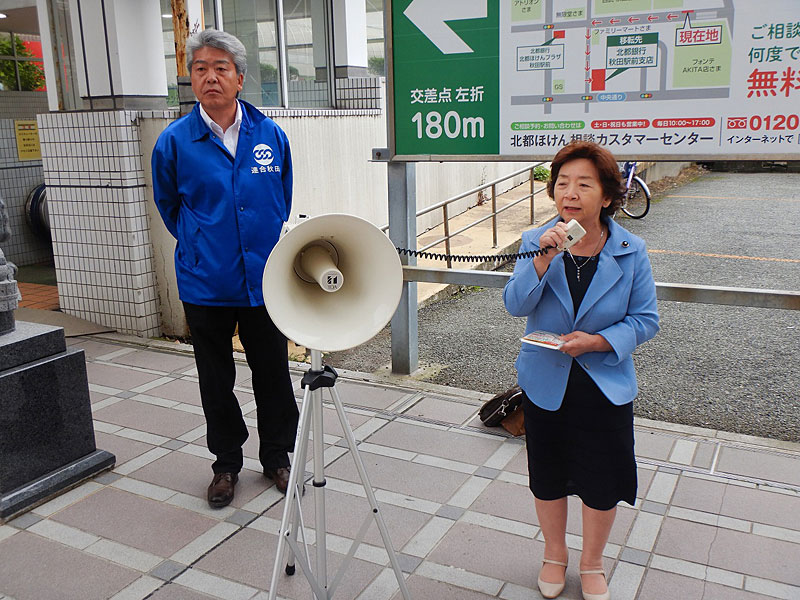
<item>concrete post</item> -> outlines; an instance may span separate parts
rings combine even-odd
[[[85,107],[94,110],[129,108],[134,109],[165,109],[167,88],[160,6],[159,0],[140,0],[136,2],[126,0],[82,1],[70,0],[70,13],[80,94],[84,99]]]
[[[366,3],[362,0],[333,0],[333,28],[335,33],[334,60],[336,78],[363,77],[368,76],[366,29]]]

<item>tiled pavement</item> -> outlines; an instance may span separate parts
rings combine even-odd
[[[47,310],[55,310],[59,309],[58,288],[54,285],[50,285],[35,283],[18,282],[19,289],[22,295],[22,299],[19,304],[20,307]]]
[[[282,508],[282,497],[259,472],[252,391],[247,367],[238,365],[237,392],[253,434],[245,447],[246,463],[233,505],[220,510],[209,510],[203,496],[211,474],[193,361],[185,346],[109,336],[69,340],[85,351],[98,447],[116,454],[116,467],[0,527],[0,600],[100,599],[135,600],[267,599]],[[524,442],[483,427],[475,416],[484,394],[354,373],[342,373],[337,385],[414,599],[537,599],[536,576],[544,547],[527,482]],[[636,507],[621,504],[606,552],[606,567],[614,600],[715,600],[800,599],[800,446],[654,422],[637,422],[636,437],[640,482]],[[330,580],[366,513],[367,505],[350,455],[341,445],[342,433],[333,409],[325,407],[327,521]],[[399,598],[398,588],[374,523],[334,597],[385,600]],[[572,549],[564,600],[581,598],[578,575],[580,521],[577,501],[570,499],[569,544]],[[277,594],[282,598],[310,598],[309,587],[299,570],[294,577],[281,576]],[[313,493],[304,496],[305,516],[313,528]],[[293,365],[293,379],[299,382],[302,365]]]

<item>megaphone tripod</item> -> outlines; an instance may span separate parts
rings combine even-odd
[[[279,573],[287,543],[289,547],[285,570],[288,575],[294,574],[296,560],[310,585],[316,600],[330,600],[361,543],[374,517],[403,598],[409,600],[410,596],[384,521],[340,398],[335,386],[338,375],[333,368],[323,365],[321,351],[311,349],[311,367],[301,380],[304,392],[295,447],[295,457],[290,475],[279,534],[278,544],[269,593],[269,600],[276,600]],[[332,582],[328,585],[325,504],[325,491],[322,388],[328,388],[351,455],[357,469],[370,509],[337,572]],[[315,569],[311,567],[310,556],[298,544],[298,533],[302,533],[303,540],[307,539],[303,522],[299,491],[300,475],[305,473],[306,451],[312,428],[314,433],[312,441],[316,560]]]

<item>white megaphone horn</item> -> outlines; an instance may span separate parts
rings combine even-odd
[[[344,276],[337,267],[339,261],[336,249],[331,243],[325,240],[315,240],[302,249],[295,258],[295,273],[302,279],[310,283],[317,283],[323,291],[331,293],[339,291],[344,283]]]
[[[368,341],[386,325],[394,313],[402,293],[402,266],[395,247],[386,235],[368,221],[352,215],[342,214],[328,214],[303,220],[286,231],[272,251],[265,266],[262,285],[266,308],[276,326],[288,338],[300,345],[326,352],[348,349]]]

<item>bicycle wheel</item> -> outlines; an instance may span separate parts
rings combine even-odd
[[[638,219],[642,218],[648,213],[650,206],[650,195],[645,185],[638,176],[634,176],[621,206],[622,211],[631,218]]]

